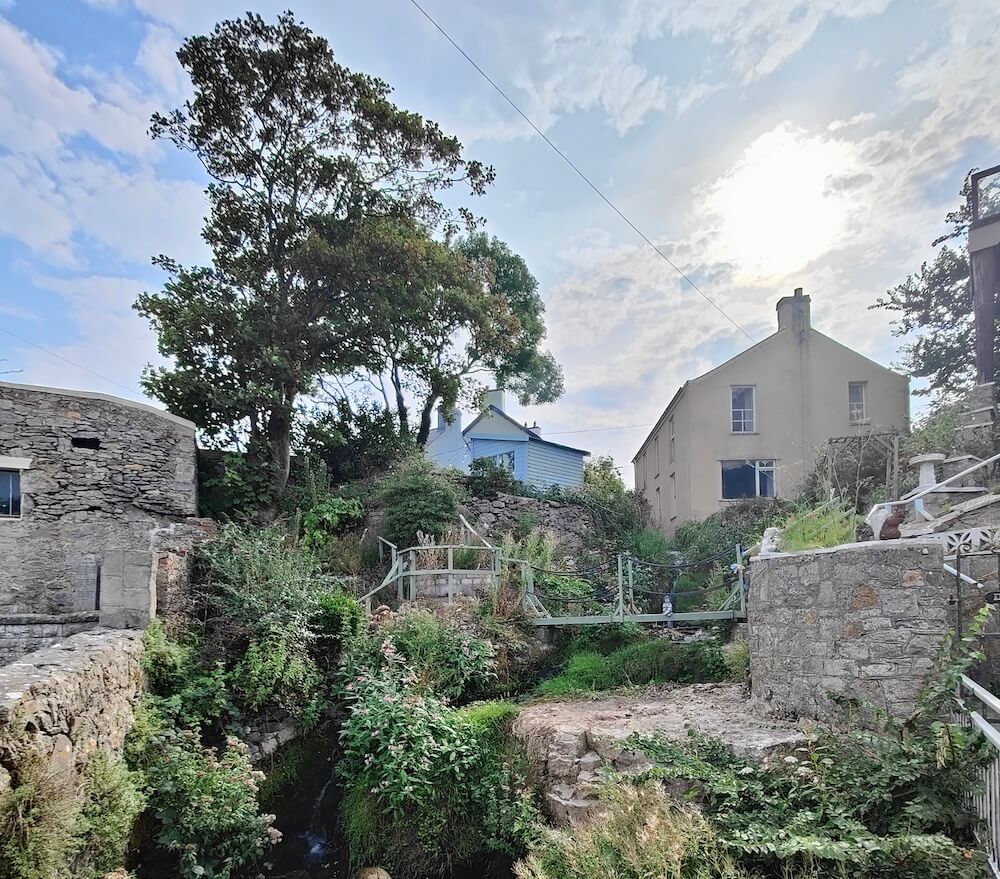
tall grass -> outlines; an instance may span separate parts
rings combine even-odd
[[[836,546],[854,541],[858,516],[853,507],[841,501],[837,500],[825,503],[812,509],[800,510],[788,517],[781,527],[781,547],[783,551],[792,552]]]

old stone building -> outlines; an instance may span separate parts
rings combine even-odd
[[[0,616],[82,614],[113,604],[128,605],[122,590],[149,588],[149,555],[162,531],[197,512],[195,424],[144,404],[105,395],[0,382],[0,556],[5,566],[0,588]]]

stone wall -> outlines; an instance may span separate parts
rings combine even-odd
[[[39,614],[15,615],[0,615],[0,666],[12,662],[24,655],[43,648],[77,633],[95,628],[99,625],[99,613],[95,611],[77,613],[49,615]]]
[[[593,525],[590,515],[587,510],[578,505],[498,493],[494,498],[471,498],[465,505],[465,513],[470,522],[482,533],[491,539],[498,539],[505,532],[515,530],[527,515],[532,517],[536,527],[552,533],[556,537],[559,555],[574,556],[583,549],[585,537]]]
[[[933,663],[940,645],[953,620],[952,581],[944,575],[941,545],[908,541],[881,541],[803,552],[754,557],[751,561],[748,611],[752,702],[756,710],[772,716],[801,716],[824,720],[837,716],[836,708],[827,697],[827,692],[866,699],[898,717],[909,713]]]
[[[153,550],[155,533],[179,518],[196,515],[195,430],[192,423],[145,405],[99,395],[0,383],[0,458],[21,463],[22,516],[0,518],[0,559],[4,564],[4,581],[0,591],[0,614],[88,612],[96,609],[98,584],[108,552]]]
[[[142,692],[140,661],[142,650],[141,632],[129,630],[101,630],[73,635],[58,645],[41,650],[0,668],[0,794],[17,781],[18,771],[27,759],[39,758],[62,771],[80,770],[97,750],[118,755],[134,720],[134,711]]]

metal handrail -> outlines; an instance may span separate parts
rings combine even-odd
[[[379,585],[370,591],[359,600],[365,607],[367,615],[371,616],[372,611],[371,606],[373,596],[392,583],[396,581],[401,573],[402,565],[402,556],[397,556],[385,577]]]
[[[464,528],[481,541],[486,548],[491,549],[491,550],[496,548],[486,540],[468,521],[460,512],[459,517],[460,521]]]
[[[1000,453],[979,462],[908,497],[893,501],[882,502],[874,505],[868,515],[870,517],[877,509],[894,507],[914,502],[950,484],[955,481],[971,474],[977,470],[993,463],[1000,461]]]

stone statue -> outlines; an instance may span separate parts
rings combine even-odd
[[[897,508],[892,511],[883,523],[879,531],[879,540],[899,539],[901,535],[899,526],[905,520],[905,512]]]

